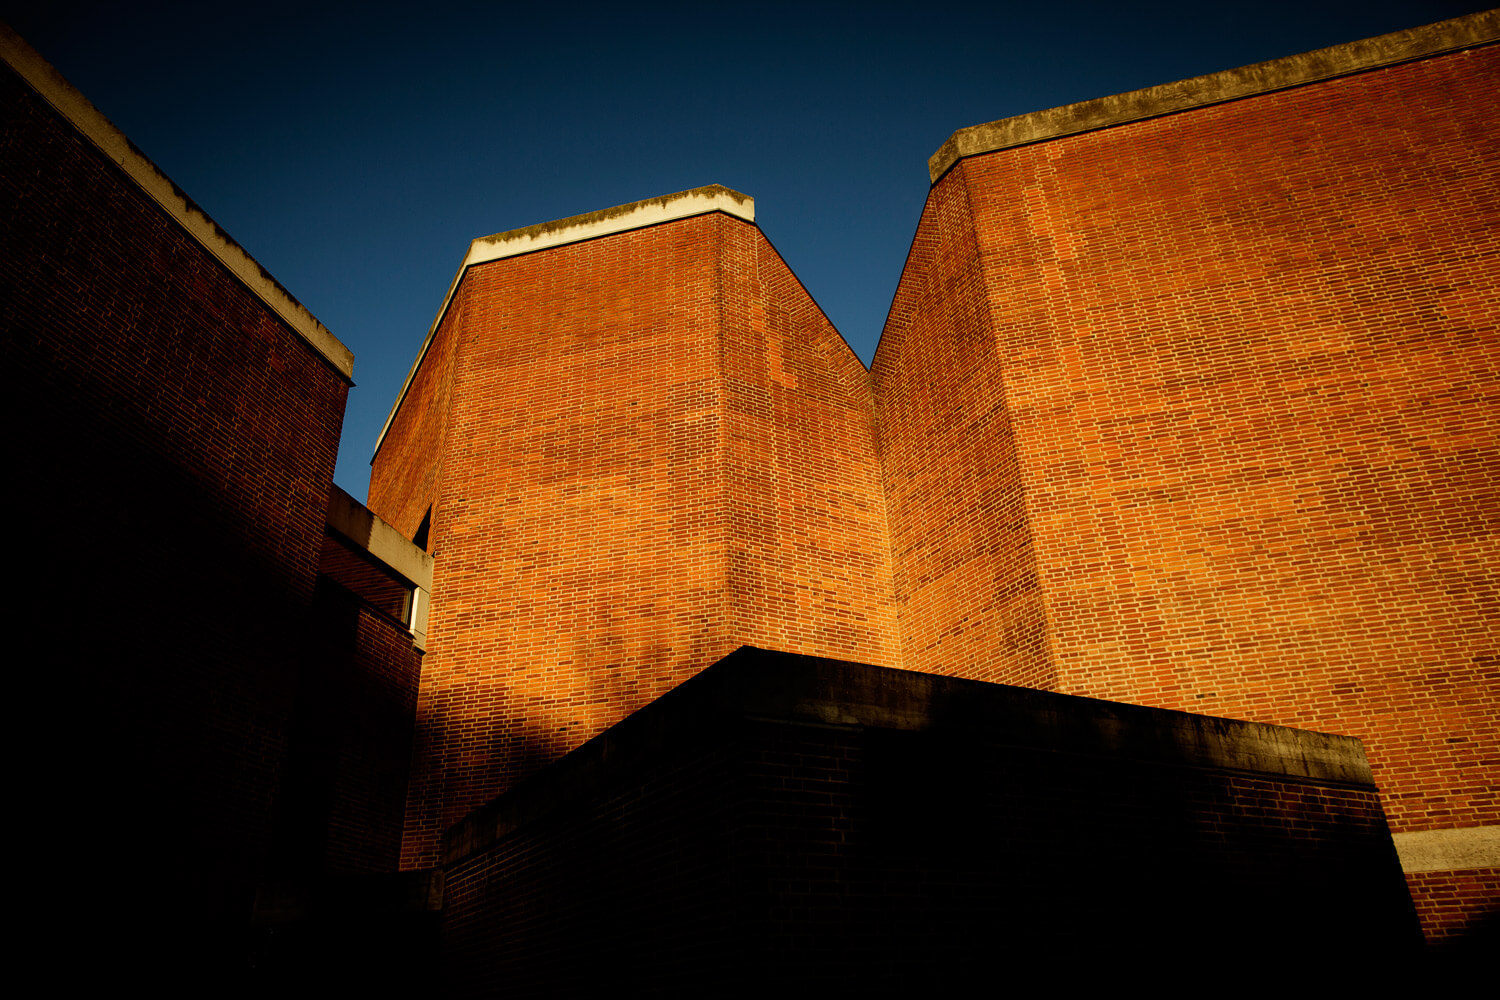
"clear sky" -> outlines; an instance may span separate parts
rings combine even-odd
[[[860,356],[870,361],[927,192],[926,159],[953,131],[962,127],[1345,42],[1484,9],[1488,4],[1368,0],[1357,2],[1030,3],[416,4],[281,2],[241,4],[0,0],[0,13],[356,354],[336,482],[362,500],[375,439],[471,238],[707,184],[721,183],[756,198],[757,222]]]

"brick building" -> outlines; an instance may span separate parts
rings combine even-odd
[[[19,814],[36,820],[32,933],[69,954],[61,975],[169,983],[243,966],[251,920],[318,910],[326,881],[358,881],[396,870],[430,558],[331,486],[353,355],[26,44],[4,28],[0,74],[0,317],[14,433],[6,443],[23,591],[19,599]]]
[[[872,368],[867,375],[754,225],[750,198],[712,187],[475,240],[396,403],[373,462],[370,506],[407,533],[427,523],[437,564],[433,643],[424,673],[404,863],[436,864],[440,834],[481,804],[742,644],[1353,735],[1364,740],[1429,933],[1442,935],[1497,899],[1497,684],[1494,607],[1496,268],[1496,16],[1488,14],[959,131],[931,159],[932,187]]]
[[[155,958],[164,934],[207,971],[238,968],[252,917],[261,967],[295,966],[286,949],[329,943],[419,965],[446,870],[445,953],[464,989],[546,973],[536,962],[644,893],[639,872],[667,872],[666,902],[632,911],[644,940],[672,927],[699,943],[682,964],[783,954],[787,973],[884,969],[898,924],[948,956],[986,930],[1032,953],[1049,945],[1005,908],[1028,905],[1087,931],[1139,919],[1210,944],[1167,900],[1208,887],[1248,901],[1238,935],[1262,935],[1282,896],[1346,914],[1341,944],[1400,948],[1411,904],[1388,891],[1396,847],[1428,941],[1462,940],[1500,905],[1493,532],[1500,149],[1492,108],[1500,22],[1493,13],[956,132],[933,158],[930,194],[871,370],[862,366],[756,225],[752,199],[716,185],[473,241],[380,436],[366,509],[331,486],[350,353],[21,41],[5,34],[1,310],[18,418],[12,459],[32,488],[23,507],[29,705],[65,704],[70,725],[24,786],[72,870],[59,894],[127,901],[86,918],[120,962]],[[1127,877],[1142,861],[1181,872],[1154,886]],[[1045,859],[1017,878],[1000,842]],[[936,838],[913,813],[971,835]],[[891,967],[921,980],[937,957]],[[879,928],[850,916],[883,899]]]
[[[1364,741],[1429,934],[1440,934],[1500,898],[1500,683],[1495,658],[1496,370],[1500,283],[1496,206],[1500,128],[1492,109],[1500,58],[1495,12],[957,132],[931,159],[933,185],[871,372],[889,517],[904,666],[1084,695],[1353,735]]]

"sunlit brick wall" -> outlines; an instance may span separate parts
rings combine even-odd
[[[455,350],[460,337],[455,330],[463,325],[466,296],[458,293],[450,303],[388,424],[372,463],[368,500],[369,509],[412,539],[430,510],[434,519],[440,514],[434,507],[449,424]]]
[[[891,667],[900,663],[883,498],[873,439],[873,416],[866,370],[757,227],[727,224],[723,229],[721,288],[724,326],[721,341],[725,384],[727,497],[731,511],[728,545],[733,640],[783,651],[815,653]]]
[[[460,285],[441,335],[454,338],[447,434],[423,443],[413,429],[401,448],[441,450],[433,538],[436,566],[404,864],[431,864],[441,831],[519,779],[648,703],[743,642],[889,663],[895,647],[868,393],[859,365],[753,225],[711,213],[471,266]],[[385,446],[377,462],[370,501],[377,512],[386,507]]]
[[[872,367],[903,659],[905,668],[1046,689],[1055,685],[1056,667],[1047,643],[1045,612],[1025,504],[1023,472],[977,250],[967,187],[952,174],[930,194]]]
[[[1488,942],[1492,942],[1497,900],[1500,900],[1500,867],[1409,873],[1407,880],[1425,935],[1430,944],[1449,946],[1456,944],[1474,949],[1470,953],[1478,957]]]
[[[908,666],[965,673],[969,634],[1036,634],[1035,595],[1046,615],[1042,651],[1059,691],[1355,735],[1364,740],[1395,830],[1494,824],[1500,817],[1493,767],[1500,730],[1500,678],[1495,659],[1496,398],[1500,303],[1500,129],[1493,109],[1500,50],[1491,46],[964,159],[934,187],[874,370]]]

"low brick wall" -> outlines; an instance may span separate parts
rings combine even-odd
[[[1104,962],[1243,960],[1270,963],[1308,945],[1387,957],[1418,954],[1422,940],[1361,746],[1353,739],[743,648],[465,820],[446,837],[445,966],[451,990],[565,991],[606,980],[626,989],[756,985],[798,979],[854,986],[954,982],[1005,959]]]

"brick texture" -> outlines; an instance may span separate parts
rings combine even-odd
[[[436,568],[404,865],[431,864],[440,833],[471,810],[745,642],[890,664],[897,654],[889,566],[867,382],[862,367],[755,227],[714,213],[477,265],[462,280],[422,369],[374,461],[370,507],[403,530],[413,530],[430,503]]]
[[[414,650],[410,633],[380,610],[324,578],[316,600],[308,669],[299,686],[296,713],[289,728],[290,762],[284,788],[282,861],[288,869],[335,874],[395,872],[399,860],[421,655]]]
[[[906,667],[1043,685],[1060,691],[1354,735],[1365,741],[1394,830],[1492,824],[1500,818],[1493,764],[1500,755],[1500,678],[1494,656],[1496,554],[1492,526],[1500,468],[1494,433],[1500,270],[1495,211],[1500,188],[1500,130],[1492,110],[1500,49],[1491,46],[962,160],[934,186],[873,369]]]
[[[1500,908],[1495,904],[1500,898],[1500,868],[1484,868],[1407,874],[1407,881],[1430,948],[1439,955],[1467,952],[1480,962],[1492,959],[1494,946],[1500,938]]]
[[[298,631],[314,594],[328,485],[333,471],[347,385],[318,355],[6,68],[0,70],[1,134],[0,322],[18,433],[10,453],[27,494],[18,533],[32,577],[23,609],[24,645],[41,688],[67,684],[69,731],[48,769],[74,781],[36,791],[49,824],[85,803],[109,817],[125,865],[102,876],[109,890],[130,899],[133,874],[160,866],[158,900],[181,892],[196,901],[200,925],[248,913],[254,868],[269,854],[296,672],[282,644],[285,630]]]
[[[929,196],[872,368],[902,642],[902,664],[905,668],[1046,689],[1055,687],[1058,672],[1049,645],[1018,444],[978,251],[967,188],[949,177]]]

